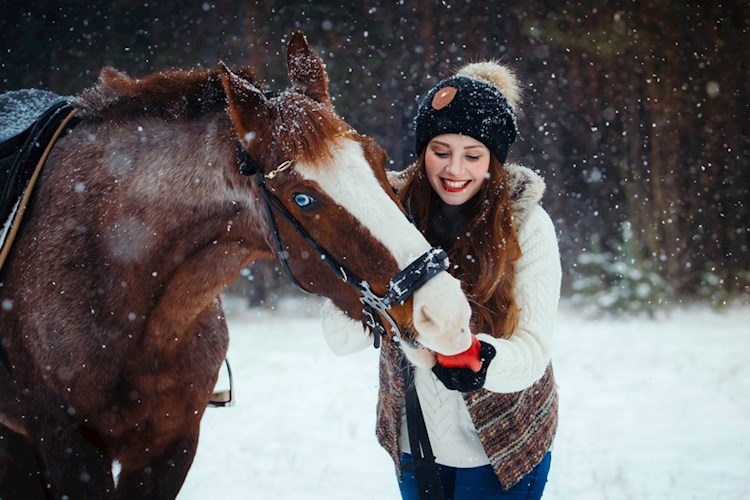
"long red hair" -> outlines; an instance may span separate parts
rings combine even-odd
[[[398,193],[404,205],[410,212],[418,228],[432,244],[441,244],[448,254],[451,264],[450,272],[461,281],[467,295],[472,303],[472,326],[474,333],[484,332],[498,338],[507,338],[511,336],[518,324],[519,310],[514,297],[515,274],[515,264],[522,254],[514,226],[509,184],[509,174],[495,157],[491,155],[488,175],[477,194],[458,208],[458,215],[453,217],[456,227],[451,228],[450,237],[446,239],[444,234],[439,234],[438,225],[434,223],[443,203],[432,188],[425,173],[425,151],[411,168],[404,186]]]

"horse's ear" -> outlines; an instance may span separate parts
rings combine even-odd
[[[224,63],[220,61],[219,65],[221,72],[220,76],[227,100],[229,114],[240,139],[246,146],[251,140],[247,138],[258,136],[260,124],[267,122],[267,118],[271,116],[271,107],[260,89],[250,82],[230,70]]]
[[[321,58],[309,44],[301,31],[297,31],[292,34],[287,47],[287,71],[291,83],[304,94],[320,102],[331,102],[328,88],[328,78]]]

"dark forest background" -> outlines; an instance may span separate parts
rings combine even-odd
[[[288,34],[302,28],[326,62],[337,111],[361,132],[375,137],[390,153],[392,169],[400,169],[413,161],[411,120],[419,99],[430,87],[466,62],[495,58],[513,66],[526,86],[521,140],[511,149],[510,157],[542,173],[548,184],[544,202],[558,229],[565,273],[564,294],[597,311],[652,312],[673,304],[699,299],[720,306],[750,298],[750,90],[750,7],[748,1],[712,2],[633,0],[560,2],[548,0],[507,1],[355,0],[336,2],[295,0],[115,1],[3,1],[0,22],[0,91],[29,87],[45,88],[61,94],[74,94],[93,84],[101,67],[109,65],[136,76],[168,68],[213,67],[220,59],[231,65],[250,65],[271,88],[286,87],[283,53]],[[261,265],[248,269],[231,289],[246,293],[252,302],[270,302],[289,285],[275,268]]]

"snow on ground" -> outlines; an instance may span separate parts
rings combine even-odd
[[[561,418],[545,500],[660,499],[750,499],[750,305],[718,313],[701,306],[676,310],[664,319],[596,320],[582,318],[564,304],[559,315],[553,359],[561,400]],[[229,357],[234,374],[235,407],[220,409],[209,408],[204,416],[198,452],[179,499],[381,500],[400,499],[389,457],[376,443],[374,425],[377,388],[377,353],[373,348],[344,358],[333,355],[323,341],[318,314],[318,298],[280,304],[274,311],[227,307],[231,339]]]

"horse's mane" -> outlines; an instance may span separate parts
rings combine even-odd
[[[97,84],[80,94],[76,101],[76,106],[80,109],[79,116],[86,118],[119,120],[134,116],[150,116],[167,119],[188,119],[214,111],[220,111],[226,109],[226,102],[218,68],[207,70],[169,70],[152,74],[141,78],[132,78],[110,67],[101,70]],[[245,69],[236,69],[236,73],[257,85],[253,74]]]
[[[227,110],[227,101],[221,79],[221,72],[219,68],[207,70],[170,70],[156,73],[140,78],[132,78],[112,68],[103,68],[96,85],[80,94],[76,101],[80,117],[96,121],[108,120],[123,121],[129,118],[147,116],[168,120],[193,119],[214,112],[221,112]],[[258,139],[267,144],[276,144],[276,150],[269,148],[259,154],[258,160],[277,161],[279,153],[283,159],[304,158],[314,161],[330,155],[328,139],[353,132],[349,126],[338,116],[329,102],[318,102],[293,89],[276,94],[269,100],[274,118],[274,127],[261,127]],[[257,87],[261,88],[251,71],[245,67],[231,70]]]

